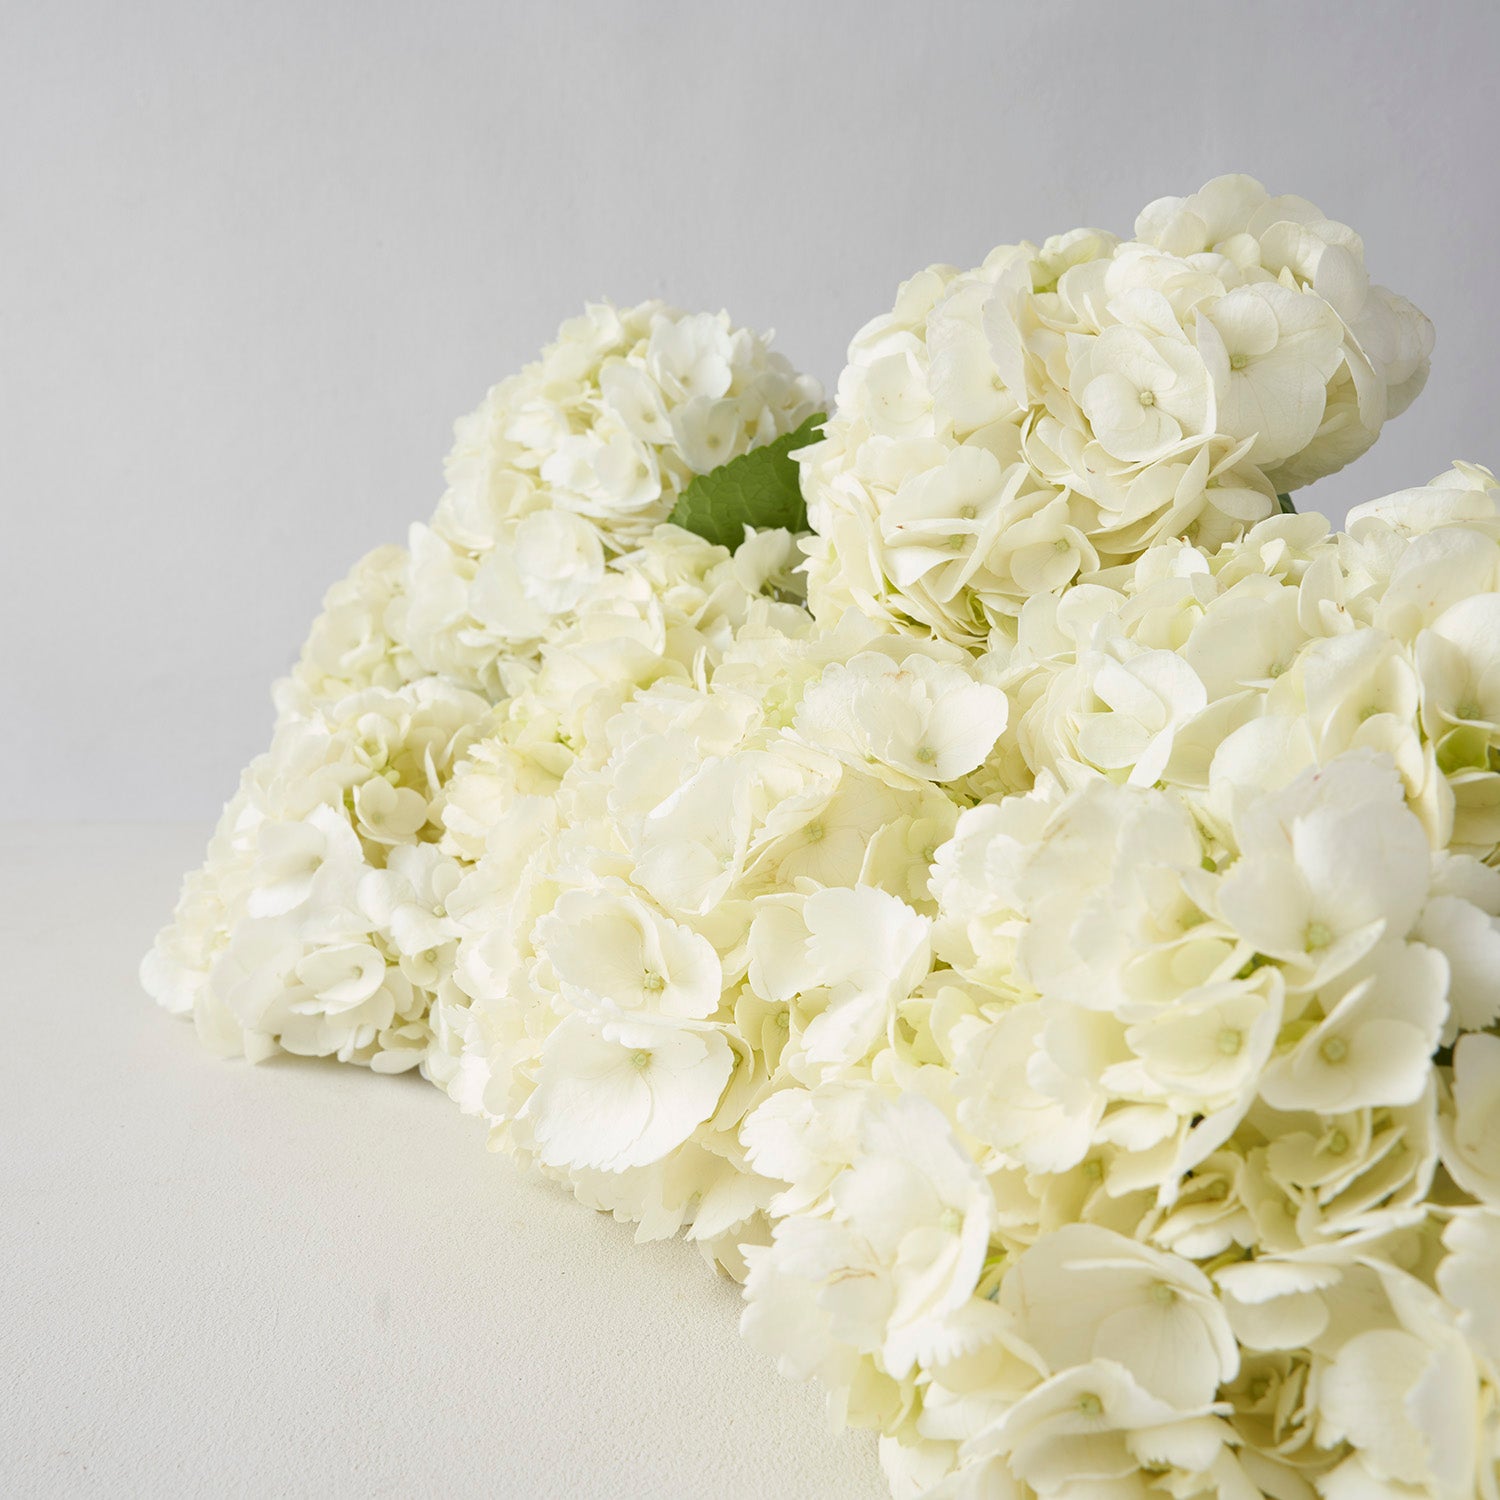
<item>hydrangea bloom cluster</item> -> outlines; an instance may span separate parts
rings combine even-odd
[[[980,667],[1007,691],[1016,753],[1035,786],[967,807],[930,867],[932,971],[918,978],[870,1075],[781,1090],[742,1127],[754,1169],[786,1182],[770,1248],[751,1248],[745,1333],[795,1374],[822,1378],[842,1415],[887,1433],[890,1465],[907,1492],[940,1495],[1493,1496],[1500,1455],[1500,1034],[1499,728],[1483,698],[1500,639],[1500,506],[1489,474],[1462,467],[1427,487],[1360,508],[1338,536],[1317,516],[1276,516],[1211,551],[1173,540],[1101,581],[1027,602],[1016,645]]]
[[[444,853],[473,862],[448,904],[460,927],[448,985],[433,1015],[445,1051],[428,1068],[462,1106],[489,1119],[498,1142],[526,1154],[592,1204],[639,1223],[642,1237],[686,1231],[723,1265],[742,1271],[741,1244],[765,1239],[767,1206],[785,1185],[750,1166],[745,1119],[787,1088],[843,1087],[888,1049],[898,1012],[933,963],[927,864],[955,829],[966,777],[981,765],[1006,723],[1008,700],[955,648],[879,633],[857,622],[826,636],[785,608],[781,621],[763,607],[702,681],[662,678],[631,699],[546,796],[521,793],[506,740],[477,742],[450,784]]]
[[[203,1037],[219,1050],[258,1058],[280,1049],[401,1071],[423,1062],[430,1039],[427,1017],[457,933],[444,905],[457,874],[438,854],[449,778],[468,744],[482,737],[492,757],[504,743],[523,787],[552,786],[572,755],[634,690],[665,676],[691,677],[724,650],[739,625],[770,596],[794,592],[795,547],[786,532],[762,533],[731,554],[662,521],[696,467],[793,431],[815,404],[819,388],[724,315],[682,315],[653,302],[624,312],[600,305],[566,324],[538,363],[493,389],[478,413],[460,422],[445,493],[430,527],[413,526],[410,548],[377,547],[329,592],[293,672],[275,687],[278,721],[271,747],[247,769],[217,828],[204,867],[189,877],[176,913],[142,969],[146,987],[168,1009],[193,1015]],[[485,601],[514,610],[511,630]]]
[[[445,467],[447,487],[429,524],[412,526],[407,549],[380,547],[359,562],[348,578],[333,588],[289,679],[276,687],[283,718],[358,686],[391,686],[432,674],[493,699],[507,696],[539,651],[573,625],[577,614],[599,590],[618,588],[620,574],[610,563],[649,544],[691,478],[796,429],[822,402],[819,385],[769,348],[769,339],[731,324],[726,314],[683,314],[656,301],[623,310],[599,303],[565,324],[539,360],[492,388],[478,409],[460,420]]]
[[[1431,326],[1411,304],[1367,280],[1360,238],[1301,198],[1271,197],[1251,178],[1225,176],[1186,199],[1159,199],[1140,214],[1133,241],[1092,230],[996,249],[972,272],[936,265],[903,284],[895,306],[856,335],[822,442],[805,452],[805,485],[816,541],[809,570],[811,604],[821,620],[855,606],[901,628],[973,645],[1010,633],[1023,602],[1184,531],[1210,544],[1277,510],[1277,495],[1336,470],[1360,454],[1419,391],[1426,377]]]
[[[1128,244],[1091,231],[995,253],[978,272],[927,271],[854,341],[833,421],[801,466],[814,536],[753,530],[733,553],[662,522],[690,473],[729,455],[796,429],[816,392],[725,321],[595,309],[463,427],[438,517],[337,585],[287,685],[273,749],[252,766],[146,968],[148,986],[222,1051],[309,1053],[424,1074],[519,1156],[652,1239],[682,1233],[746,1286],[742,1333],[790,1375],[823,1383],[835,1419],[876,1431],[899,1500],[1500,1500],[1500,487],[1474,465],[1356,509],[1343,532],[1278,506],[1277,494],[1349,461],[1422,384],[1430,335],[1419,313],[1364,278],[1359,240],[1309,206],[1233,177],[1145,210]]]

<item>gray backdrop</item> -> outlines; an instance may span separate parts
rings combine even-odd
[[[270,680],[290,663],[323,590],[361,552],[430,512],[453,418],[529,356],[585,298],[663,296],[778,330],[784,351],[832,385],[851,331],[890,303],[897,281],[933,260],[975,264],[992,244],[1090,223],[1127,232],[1140,205],[1232,169],[1306,196],[1363,232],[1374,277],[1411,296],[1437,323],[1438,347],[1428,391],[1360,463],[1302,496],[1330,512],[1435,474],[1457,455],[1500,463],[1492,428],[1500,209],[1494,89],[1500,10],[1476,4],[760,4],[116,3],[16,2],[0,9],[0,479],[5,741],[0,817],[208,818],[268,735]]]

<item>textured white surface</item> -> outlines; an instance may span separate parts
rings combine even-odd
[[[785,1380],[737,1339],[737,1291],[683,1244],[634,1246],[630,1231],[484,1152],[481,1129],[424,1083],[325,1064],[221,1062],[199,1049],[191,1027],[156,1010],[137,989],[133,968],[205,837],[197,826],[0,826],[0,938],[6,958],[0,1080],[0,1493],[9,1497],[176,1495],[609,1497],[803,1497],[858,1500],[887,1494],[868,1438],[828,1434],[818,1393]]]
[[[0,10],[0,505],[11,569],[0,592],[0,638],[29,642],[8,664],[14,769],[0,781],[0,818],[50,805],[76,817],[210,818],[269,734],[268,682],[291,662],[324,590],[363,552],[432,512],[452,424],[590,297],[665,297],[779,331],[780,348],[831,386],[856,327],[891,306],[898,281],[936,260],[973,266],[993,244],[1092,223],[1124,232],[1147,200],[1238,170],[1312,199],[1365,234],[1372,274],[1418,301],[1439,329],[1430,388],[1361,461],[1298,498],[1329,513],[1434,475],[1457,456],[1495,464],[1494,403],[1500,330],[1494,88],[1500,8],[1490,3],[1137,0],[1117,6],[1094,0],[863,0],[527,4],[504,0],[52,0],[12,4]],[[190,726],[194,740],[167,748],[161,725]]]

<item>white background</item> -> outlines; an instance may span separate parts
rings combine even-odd
[[[17,0],[0,8],[0,599],[7,715],[0,817],[209,818],[268,734],[270,682],[292,659],[323,591],[361,552],[431,512],[453,419],[535,351],[586,298],[663,296],[778,330],[780,347],[831,386],[853,329],[890,304],[898,281],[932,261],[975,264],[992,244],[1090,223],[1126,232],[1144,202],[1234,169],[1311,198],[1364,233],[1372,273],[1429,312],[1440,335],[1429,389],[1365,459],[1302,497],[1329,512],[1436,474],[1455,456],[1500,463],[1493,433],[1500,208],[1494,87],[1500,13],[1491,3],[1087,4],[442,4]]]

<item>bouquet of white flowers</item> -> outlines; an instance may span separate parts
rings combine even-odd
[[[299,1052],[423,1074],[488,1125],[493,1140],[652,1238],[683,1233],[745,1286],[744,1335],[795,1377],[820,1379],[839,1420],[878,1431],[894,1494],[969,1500],[1500,1500],[1500,487],[1472,465],[1354,510],[1343,533],[1292,507],[1288,493],[1361,454],[1424,383],[1431,327],[1409,303],[1367,280],[1359,237],[1307,203],[1228,177],[1145,209],[1129,242],[1092,230],[994,251],[977,270],[927,269],[856,336],[822,433],[817,386],[724,317],[594,307],[460,426],[438,514],[337,584],[277,702],[280,717],[143,969],[147,989],[223,1053]]]

